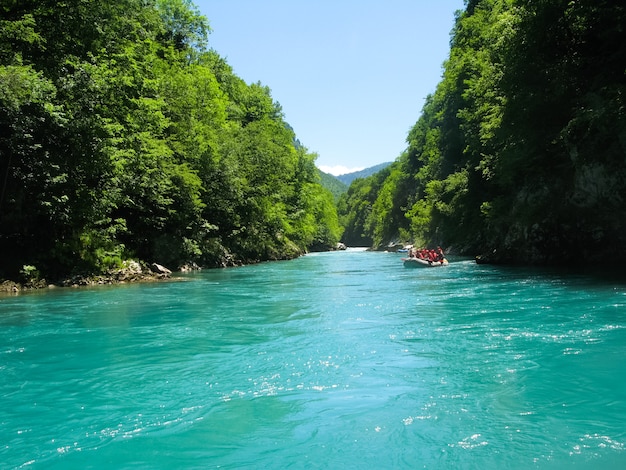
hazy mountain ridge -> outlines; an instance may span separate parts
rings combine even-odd
[[[336,176],[337,179],[342,182],[348,186],[350,185],[352,181],[358,178],[364,178],[372,175],[382,170],[391,164],[393,162],[386,162],[358,171]]]

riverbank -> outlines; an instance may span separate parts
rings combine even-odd
[[[33,266],[24,266],[20,273],[23,279],[19,281],[0,279],[0,295],[7,294],[15,294],[25,291],[53,288],[107,285],[137,282],[152,282],[169,279],[173,271],[157,263],[148,263],[143,261],[125,260],[122,268],[109,270],[101,274],[83,274],[75,275],[55,281],[49,282],[44,278],[39,276],[38,270]],[[294,259],[307,254],[307,252],[295,251],[266,259],[243,259],[226,252],[208,265],[199,266],[194,262],[185,263],[176,270],[182,273],[206,269],[215,269],[256,264],[269,261],[284,261]],[[310,252],[333,251],[345,251],[348,247],[342,243],[337,243],[336,247],[323,249],[319,247]]]
[[[126,261],[122,268],[109,270],[101,274],[77,275],[71,276],[57,281],[49,282],[44,278],[40,278],[33,276],[21,282],[10,280],[0,280],[0,295],[5,294],[16,294],[26,291],[64,287],[73,287],[107,285],[142,282],[152,282],[169,279],[171,277],[172,271],[165,267],[156,263],[148,264],[144,262],[130,261]],[[198,267],[185,267],[186,270],[193,269]]]

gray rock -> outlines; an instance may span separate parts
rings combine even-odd
[[[150,266],[153,272],[160,274],[168,274],[168,275],[172,273],[172,271],[165,267],[161,265],[156,263],[152,263]]]

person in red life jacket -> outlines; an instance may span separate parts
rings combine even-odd
[[[434,261],[439,262],[443,262],[443,261],[445,258],[442,248],[439,246],[438,246],[436,251]]]

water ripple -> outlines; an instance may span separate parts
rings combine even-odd
[[[0,399],[0,458],[7,468],[129,468],[263,468],[348,468],[585,468],[600,465],[605,469],[626,467],[626,379],[623,346],[626,342],[625,284],[579,273],[480,266],[462,259],[443,269],[406,270],[395,253],[316,253],[297,260],[187,275],[184,282],[66,291],[0,299]]]

